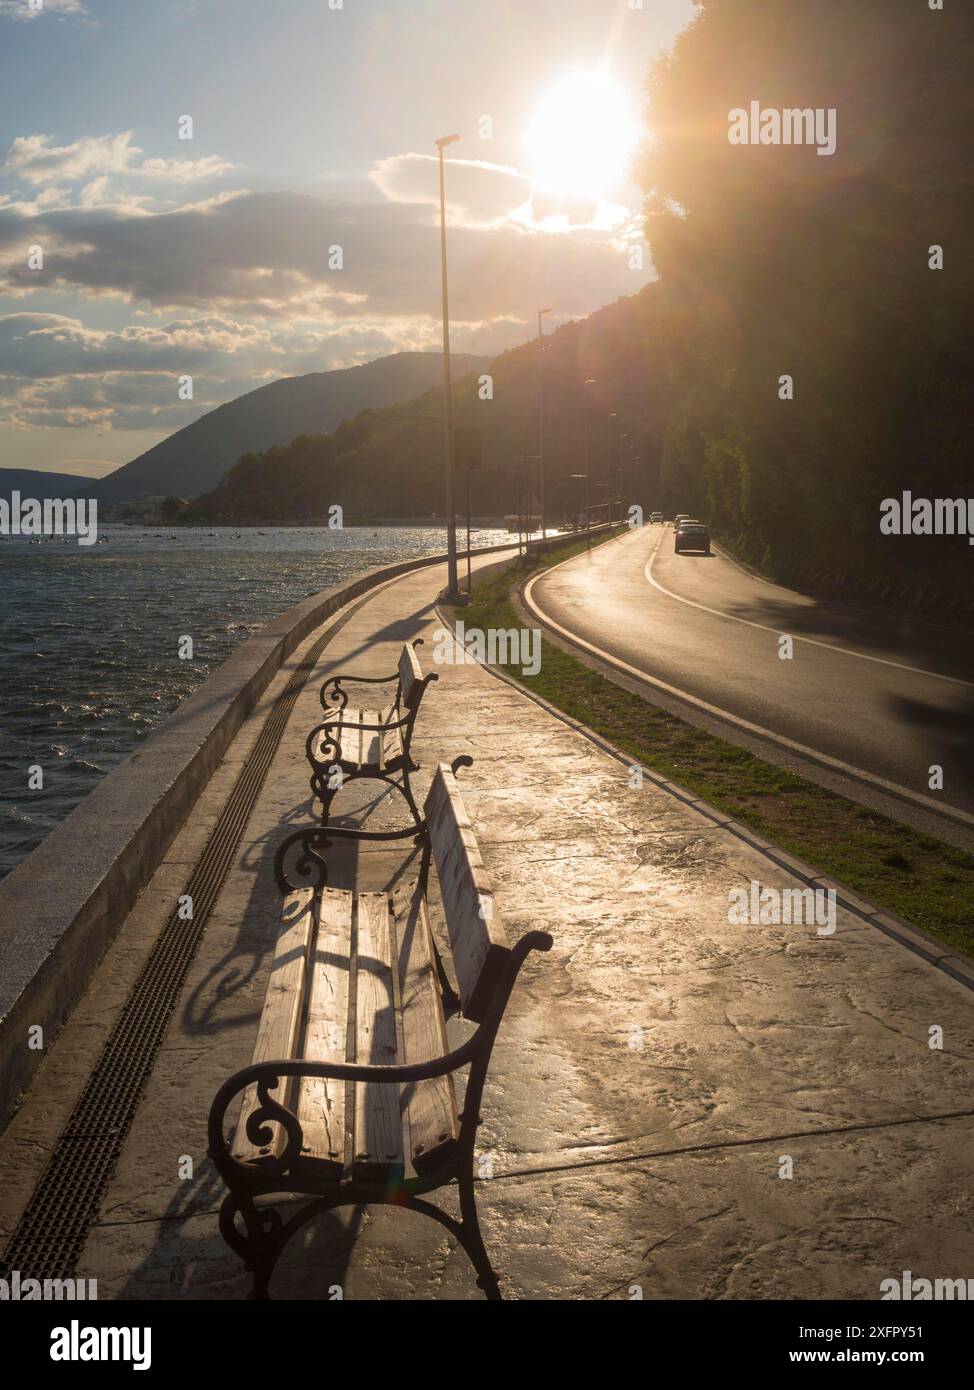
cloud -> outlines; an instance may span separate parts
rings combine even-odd
[[[616,231],[634,217],[629,210],[599,197],[551,191],[513,167],[493,164],[484,160],[445,160],[445,198],[449,225],[489,230],[506,225],[549,233],[562,233],[577,230]],[[439,208],[438,158],[410,152],[378,161],[369,172],[370,182],[389,202]]]
[[[130,325],[117,332],[90,329],[76,318],[46,313],[19,313],[0,317],[0,394],[8,421],[14,425],[130,429],[178,429],[207,409],[278,374],[266,362],[275,349],[269,333],[253,325],[214,317],[178,320],[158,325]],[[194,403],[189,407],[176,396],[180,376],[194,376]]]
[[[445,181],[447,209],[451,219],[469,225],[491,226],[509,217],[531,200],[533,182],[513,168],[482,161],[456,159],[446,161]],[[370,170],[369,179],[389,202],[439,206],[438,157],[407,152],[381,160]]]
[[[0,19],[7,18],[20,21],[36,20],[46,14],[52,14],[62,16],[84,16],[87,12],[80,0],[42,0],[42,4],[35,0],[0,0]]]
[[[6,245],[5,288],[12,293],[72,289],[88,294],[112,293],[159,308],[179,307],[273,317],[437,316],[439,309],[439,251],[437,226],[424,207],[403,203],[349,204],[284,192],[235,195],[217,203],[158,214],[122,215],[110,210],[57,210],[26,218],[0,207],[0,255]],[[451,296],[455,318],[481,322],[513,316],[527,321],[538,296],[559,306],[566,315],[585,313],[613,298],[640,288],[646,277],[633,274],[615,239],[593,228],[558,237],[512,223],[489,229],[461,226],[451,229]],[[31,243],[45,246],[45,270],[28,269],[24,249]],[[334,247],[341,247],[342,268],[335,268]]]
[[[69,375],[29,381],[0,376],[0,400],[5,424],[17,428],[40,428],[156,431],[160,436],[182,428],[218,405],[274,378],[269,372],[257,377],[210,376],[202,370],[193,375],[193,399],[187,402],[179,397],[180,378],[172,371],[129,370],[104,372],[94,375]]]
[[[227,357],[247,351],[271,349],[271,334],[253,325],[220,318],[183,319],[163,325],[130,325],[117,332],[88,329],[79,319],[48,313],[16,313],[0,317],[0,373],[8,378],[54,378],[67,375],[95,375],[115,371],[135,373],[169,368],[175,374],[191,372],[201,366],[224,365]]]
[[[34,187],[57,181],[71,180],[76,181],[98,174],[124,171],[132,157],[131,132],[113,136],[87,137],[65,146],[54,146],[49,136],[42,134],[17,137],[11,145],[1,172],[24,181]]]
[[[15,178],[34,187],[69,182],[75,183],[98,176],[133,176],[184,183],[217,178],[234,169],[235,165],[216,156],[175,160],[157,158],[141,159],[144,151],[131,143],[133,131],[112,135],[86,137],[66,145],[53,145],[51,136],[42,133],[17,137],[11,145],[0,174]]]
[[[418,325],[399,319],[343,322],[327,329],[301,329],[274,324],[269,328],[212,315],[155,324],[131,324],[117,332],[91,329],[77,318],[47,313],[20,313],[0,316],[0,411],[7,426],[41,428],[154,431],[161,435],[185,426],[201,414],[270,380],[364,362],[402,350],[436,349],[439,345],[437,326],[431,321]],[[194,377],[194,400],[190,403],[177,399],[178,377],[188,374]],[[454,337],[458,351],[468,348],[462,331]]]
[[[147,178],[168,180],[174,182],[196,182],[215,179],[240,167],[217,156],[205,156],[195,160],[170,160],[158,158],[146,159],[137,169],[130,171]]]
[[[146,158],[128,132],[59,144],[43,133],[14,140],[2,171],[32,193],[0,196],[0,291],[26,311],[0,317],[0,414],[14,426],[164,432],[182,427],[204,411],[272,379],[347,366],[402,350],[437,350],[441,340],[437,159],[412,153],[381,160],[361,183],[332,185],[332,196],[229,188],[194,201],[160,201],[158,186],[207,181],[232,167],[214,156],[189,161]],[[636,219],[626,208],[547,194],[515,168],[474,160],[448,160],[452,335],[455,349],[495,355],[531,336],[538,305],[555,305],[555,322],[580,316],[643,286],[649,273],[630,270],[626,243],[638,233]],[[113,314],[118,328],[87,327],[85,305],[98,300],[100,324]],[[178,376],[194,376],[194,402],[180,402],[175,394]],[[28,247],[43,247],[43,270],[29,268]],[[67,313],[49,313],[52,295],[64,297]],[[26,306],[40,294],[45,312],[31,313]],[[150,194],[131,190],[135,178],[144,178]]]

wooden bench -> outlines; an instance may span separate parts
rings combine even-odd
[[[427,686],[439,677],[434,674],[423,676],[415,650],[423,641],[418,639],[403,646],[396,672],[389,676],[369,677],[342,674],[329,678],[320,689],[320,702],[328,718],[311,730],[306,742],[306,754],[312,769],[311,791],[322,803],[322,824],[327,824],[335,795],[348,781],[362,778],[379,779],[402,794],[410,810],[416,831],[422,823],[409,778],[420,767],[411,757],[410,747],[414,724]],[[345,684],[353,683],[397,688],[392,706],[366,708],[349,706]]]
[[[318,1213],[344,1205],[391,1204],[430,1215],[464,1246],[488,1298],[502,1297],[480,1233],[474,1193],[474,1155],[482,1094],[494,1040],[523,961],[532,950],[550,950],[551,936],[532,930],[511,947],[493,906],[492,892],[455,777],[463,757],[450,766],[439,764],[425,805],[419,878],[390,892],[354,892],[329,886],[326,853],[333,838],[368,835],[353,829],[316,827],[289,835],[278,851],[275,869],[284,902],[252,1064],[228,1079],[213,1100],[209,1120],[209,1153],[229,1188],[220,1213],[220,1231],[254,1276],[253,1297],[266,1298],[275,1263],[291,1236]],[[453,980],[431,930],[427,902],[431,863],[438,874]],[[286,1222],[262,1197],[286,1192],[314,1197]],[[423,1194],[455,1183],[459,1190],[460,1220],[423,1198]],[[460,1012],[478,1028],[451,1051],[445,1030],[448,1016]],[[453,1074],[469,1067],[459,1115]],[[232,1138],[227,1139],[228,1110],[241,1104]],[[385,841],[415,834],[410,830],[370,834]]]

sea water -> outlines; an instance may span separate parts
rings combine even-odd
[[[98,544],[81,548],[71,539],[0,538],[0,874],[7,873],[243,641],[302,598],[375,567],[445,550],[445,531],[442,527],[362,528],[148,528],[100,523]],[[475,530],[473,545],[499,544],[508,538],[504,532]],[[180,659],[181,638],[192,637],[192,660]]]

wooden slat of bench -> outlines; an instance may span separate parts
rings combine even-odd
[[[465,1017],[480,1022],[510,954],[503,927],[494,910],[493,895],[476,840],[451,767],[439,764],[426,801],[426,815],[451,944],[454,967]]]
[[[410,705],[417,684],[422,682],[422,672],[414,648],[409,644],[405,644],[402,649],[398,665],[401,688],[402,703],[406,706]]]
[[[385,763],[402,752],[401,734],[397,729],[387,732],[364,730],[362,724],[375,725],[387,723],[390,717],[390,710],[364,710],[349,708],[344,711],[341,725],[332,727],[331,733],[339,738],[342,760],[357,765],[370,765],[384,767]],[[323,732],[318,734],[312,748],[313,757],[320,762],[326,758],[322,750],[327,735]],[[332,749],[328,760],[335,757]]]
[[[382,737],[383,742],[382,749],[382,767],[386,767],[402,757],[403,752],[402,731],[397,728],[386,729]]]
[[[383,733],[371,730],[362,729],[361,764],[380,767],[382,765],[383,749]],[[377,725],[384,723],[384,716],[382,710],[364,710],[362,714],[363,725]]]
[[[347,707],[343,712],[341,725],[338,735],[340,741],[342,761],[354,764],[361,764],[361,758],[362,730],[361,732],[362,710]]]
[[[270,1060],[295,1057],[302,1015],[307,961],[313,926],[313,890],[302,889],[288,894],[283,904],[268,987],[261,1015],[253,1057],[254,1064]],[[280,1125],[270,1125],[274,1138],[269,1146],[262,1148],[253,1144],[246,1136],[246,1120],[256,1106],[256,1087],[249,1087],[245,1092],[232,1150],[234,1157],[247,1163],[276,1157],[284,1148],[284,1135]],[[294,1085],[282,1083],[272,1096],[289,1107]]]
[[[356,1062],[388,1065],[397,1061],[397,1036],[392,967],[392,949],[389,899],[385,893],[365,893],[357,896],[356,999]],[[398,1084],[356,1084],[353,1157],[353,1174],[356,1178],[371,1179],[402,1174],[404,1167]]]
[[[427,909],[415,883],[401,885],[392,896],[397,942],[404,1058],[410,1064],[441,1057],[449,1051],[442,1000]],[[452,1075],[403,1085],[401,1097],[405,1148],[417,1172],[424,1172],[446,1161],[459,1136],[454,1080]]]
[[[301,1055],[309,1060],[343,1062],[347,1060],[347,1043],[352,907],[352,892],[325,887],[322,892],[319,910],[317,935],[309,967],[308,1009]],[[301,1078],[299,1085],[297,1113],[305,1136],[300,1166],[339,1178],[345,1161],[345,1082],[324,1078]]]

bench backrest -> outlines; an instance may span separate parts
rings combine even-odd
[[[421,668],[413,646],[409,644],[405,644],[402,649],[398,666],[402,701],[407,706],[411,705],[414,692],[423,680]]]
[[[493,896],[477,842],[451,767],[441,763],[436,772],[424,807],[452,951],[454,970],[465,1017],[480,1022],[494,993],[499,974],[505,969],[510,954],[504,929],[494,910]]]

